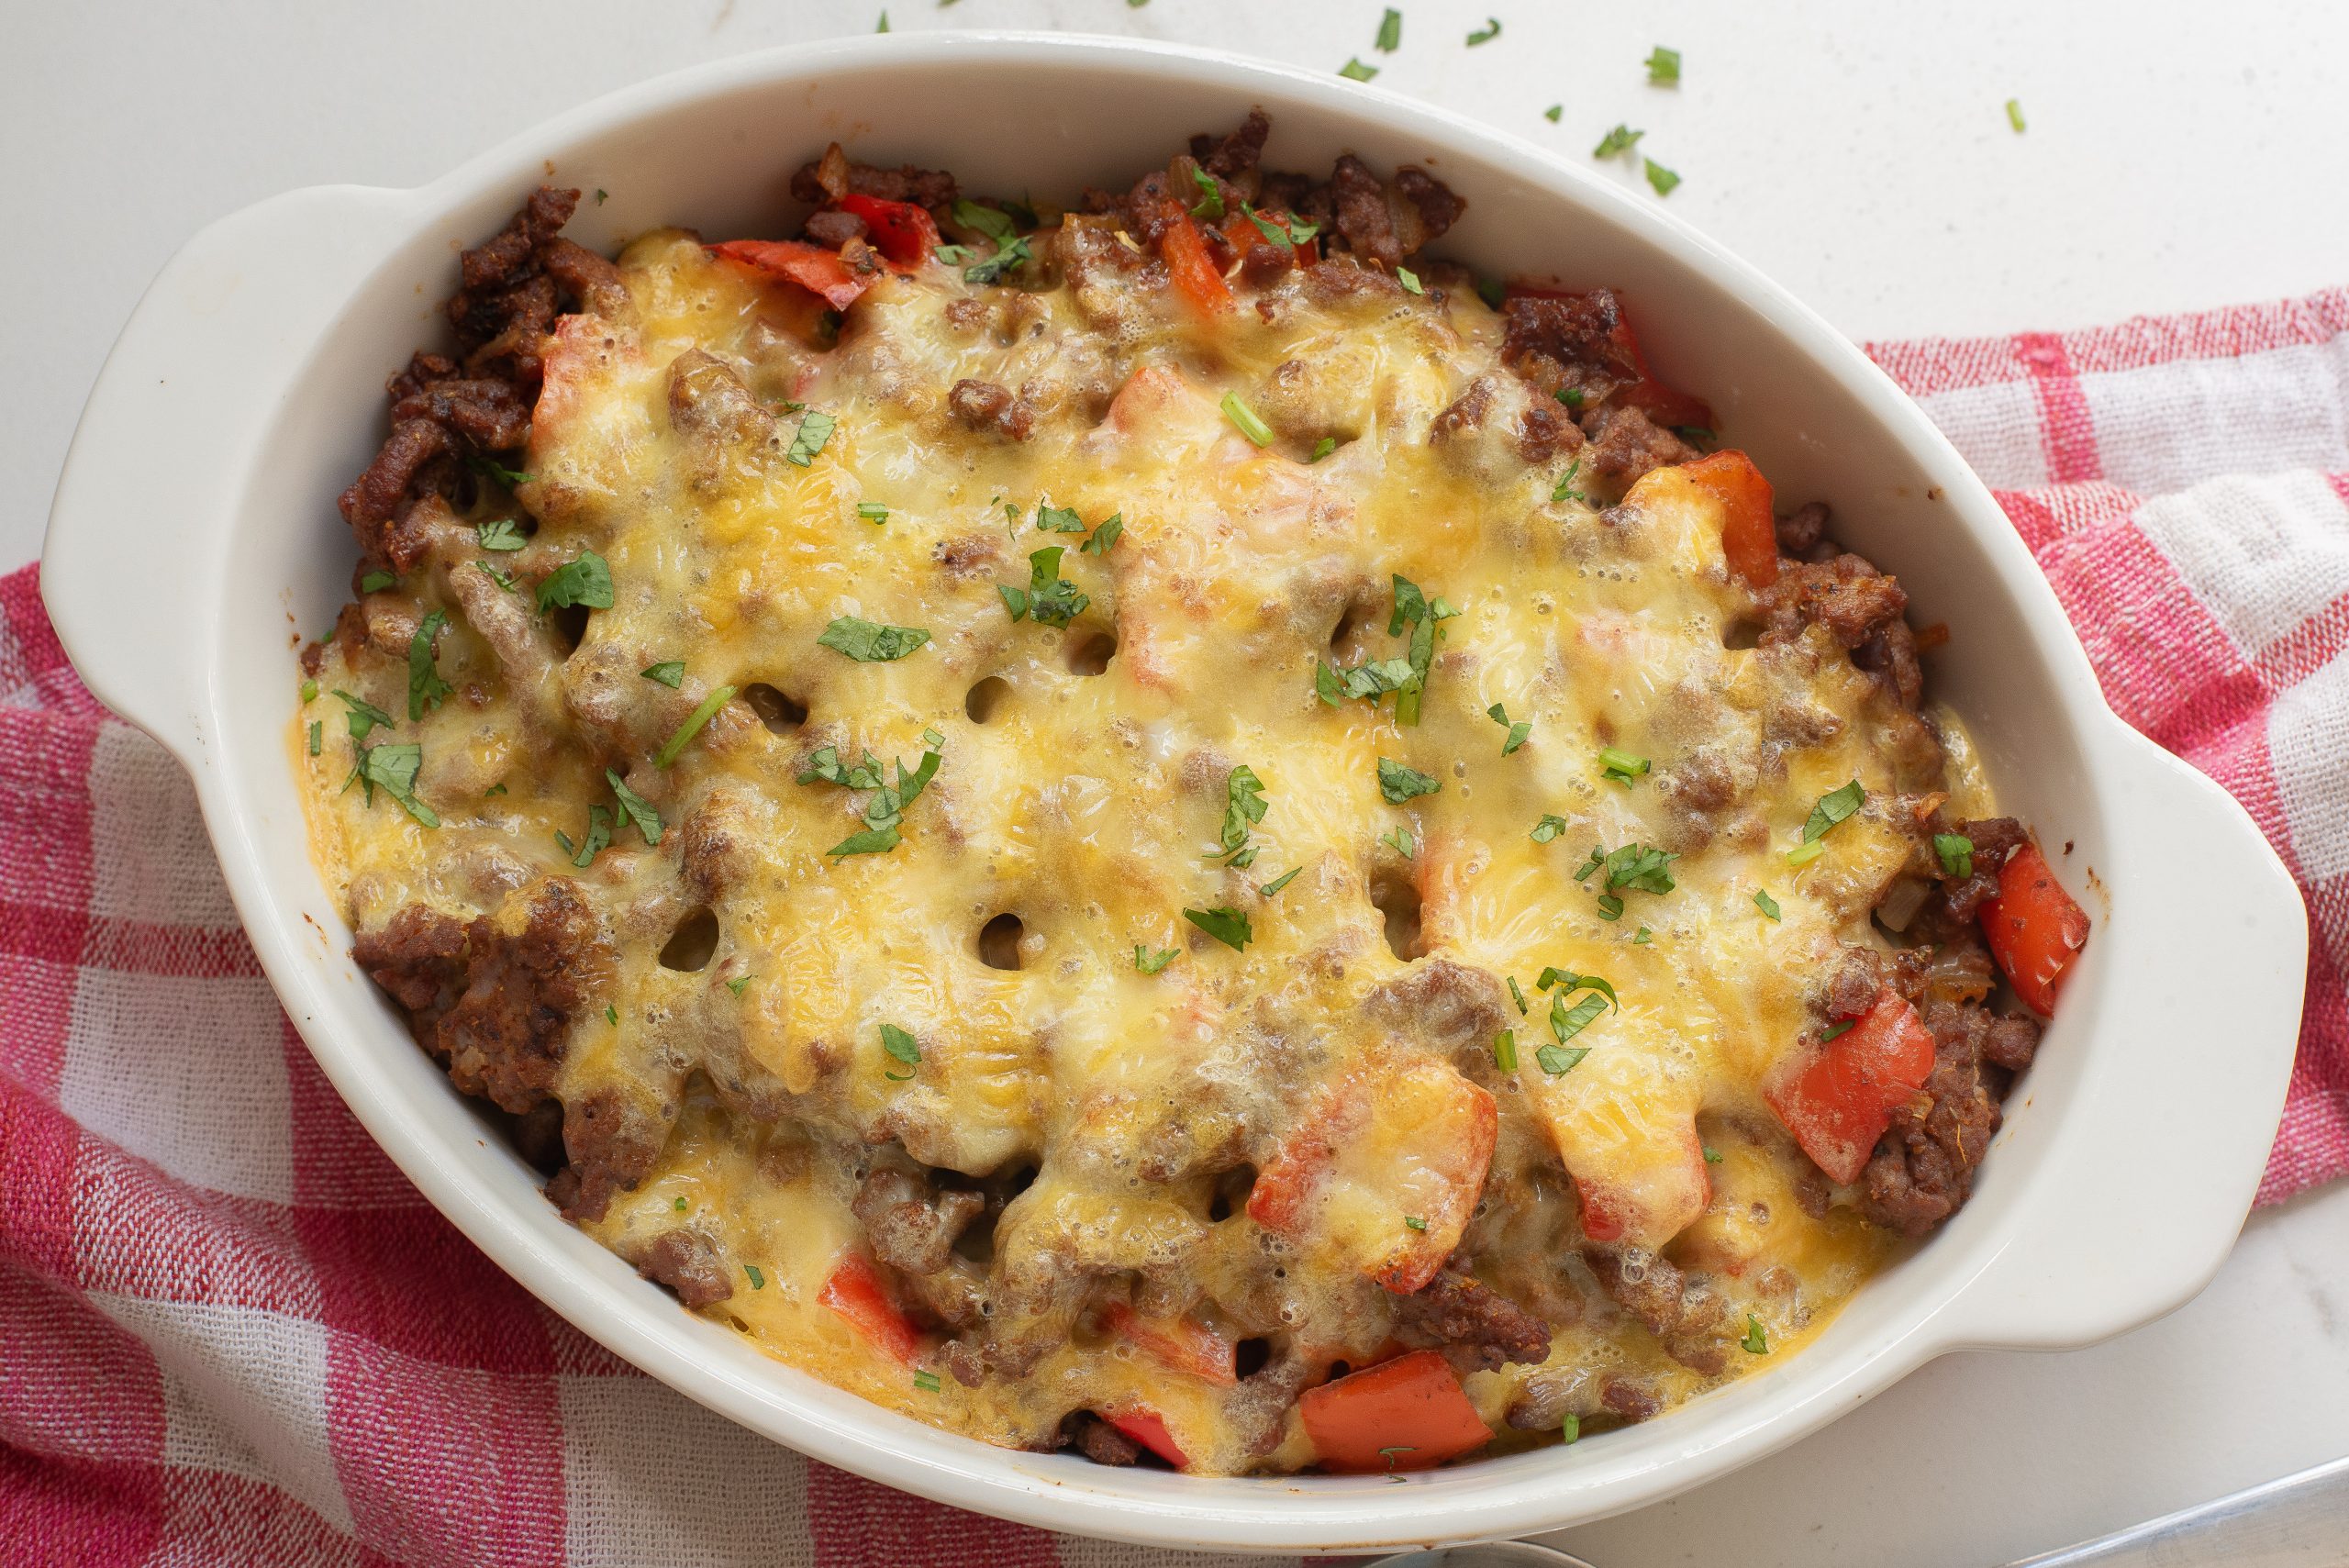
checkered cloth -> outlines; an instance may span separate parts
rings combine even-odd
[[[0,579],[0,1536],[9,1563],[214,1564],[1012,1565],[1163,1568],[1196,1560],[1000,1525],[905,1496],[755,1440],[610,1359],[504,1278],[427,1207],[348,1116],[280,1012],[230,912],[188,785],[160,750],[97,708],[62,660],[28,569]],[[1876,345],[1872,350],[1993,484],[2083,637],[2116,709],[2233,791],[2302,881],[2316,923],[2299,1063],[2263,1202],[2349,1170],[2349,290],[2293,302],[2060,335]]]

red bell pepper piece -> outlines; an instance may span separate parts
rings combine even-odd
[[[2056,881],[2038,846],[2027,842],[2012,853],[2000,870],[1998,894],[1982,905],[1978,917],[1990,951],[2022,1001],[2039,1014],[2053,1017],[2058,992],[2074,955],[2083,947],[2089,932],[2089,917]]]
[[[1440,1352],[1424,1349],[1360,1371],[1304,1393],[1297,1402],[1301,1419],[1325,1469],[1344,1473],[1424,1470],[1484,1445],[1494,1436],[1465,1396],[1460,1383]]]
[[[1680,472],[1691,482],[1720,502],[1723,507],[1722,544],[1731,570],[1757,590],[1776,583],[1779,571],[1772,487],[1742,450],[1723,450],[1683,466]]]
[[[869,243],[894,265],[903,269],[916,268],[932,257],[941,237],[929,211],[915,204],[885,199],[852,192],[839,198],[837,206],[866,222]]]
[[[891,1300],[876,1270],[860,1253],[844,1255],[818,1294],[820,1303],[841,1316],[874,1346],[901,1362],[911,1363],[919,1348],[919,1333]]]
[[[1212,316],[1232,308],[1232,295],[1219,270],[1215,265],[1204,239],[1188,216],[1178,216],[1163,233],[1161,250],[1176,289],[1203,315]]]
[[[1105,1417],[1111,1426],[1179,1470],[1187,1467],[1187,1456],[1174,1440],[1161,1416],[1147,1410],[1140,1410],[1128,1414]]]
[[[1235,1345],[1223,1335],[1191,1318],[1145,1318],[1124,1302],[1111,1302],[1101,1313],[1102,1326],[1111,1333],[1128,1340],[1166,1366],[1224,1385],[1237,1383]]]
[[[708,247],[714,254],[795,284],[822,297],[835,310],[846,310],[879,275],[852,273],[837,251],[800,241],[731,240]]]
[[[1764,1097],[1810,1158],[1832,1179],[1846,1184],[1858,1180],[1895,1109],[1913,1099],[1933,1070],[1935,1042],[1908,1001],[1887,987],[1852,1026],[1765,1085]]]

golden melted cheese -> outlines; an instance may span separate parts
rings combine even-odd
[[[1588,1203],[1722,1292],[1732,1335],[1754,1317],[1775,1355],[1798,1347],[1891,1251],[1847,1207],[1808,1215],[1793,1190],[1802,1166],[1756,1086],[1818,1024],[1810,1000],[1912,847],[1891,816],[1930,790],[1987,811],[1978,785],[1821,632],[1769,651],[1738,646],[1753,599],[1724,570],[1720,505],[1672,469],[1649,474],[1619,506],[1552,499],[1568,460],[1529,467],[1509,434],[1531,393],[1499,368],[1500,320],[1470,296],[1313,293],[1296,277],[1215,322],[1111,275],[1032,293],[972,286],[943,267],[879,283],[822,348],[782,291],[668,231],[626,250],[627,315],[565,317],[552,343],[522,493],[541,523],[525,551],[486,554],[461,528],[401,590],[368,596],[366,617],[390,647],[428,606],[448,607],[438,666],[457,695],[408,723],[404,666],[331,648],[319,684],[371,696],[424,751],[418,790],[439,828],[343,785],[352,757],[330,695],[306,709],[332,733],[307,769],[317,851],[363,930],[414,903],[471,918],[548,875],[576,876],[611,937],[610,972],[569,1035],[558,1091],[569,1106],[607,1088],[673,1124],[651,1173],[589,1229],[627,1256],[678,1226],[709,1244],[734,1287],[709,1313],[795,1365],[885,1405],[995,1442],[1048,1446],[1064,1411],[1158,1411],[1198,1473],[1297,1468],[1314,1457],[1293,1412],[1249,1439],[1229,1386],[1171,1368],[1081,1308],[1111,1296],[1327,1362],[1371,1359],[1393,1331],[1379,1270],[1424,1273],[1454,1250],[1556,1328],[1550,1362],[1468,1375],[1470,1399],[1511,1442],[1504,1413],[1537,1383],[1588,1414],[1606,1378],[1632,1378],[1669,1405],[1708,1385],[1599,1291],[1578,1259]],[[999,1333],[1030,1336],[1031,1364],[970,1385],[902,1363],[821,1299],[826,1280],[866,1242],[850,1207],[863,1165],[891,1146],[947,1173],[1037,1173],[997,1220],[981,1278]],[[1386,625],[1397,575],[1449,602],[1418,725],[1398,724],[1396,701],[1319,701],[1314,667],[1403,656]],[[870,795],[797,778],[818,746],[915,762],[937,732],[942,764],[887,853],[834,858]],[[1472,1007],[1464,1044],[1434,1007],[1397,1010],[1395,984],[1442,960],[1520,984],[1531,1003],[1505,1073]],[[566,657],[556,617],[529,615],[530,584],[589,549],[607,560],[617,595]],[[1545,1071],[1547,966],[1605,977],[1620,1001],[1574,1038],[1578,1065]],[[1575,874],[1595,846],[1675,850],[1669,894],[1627,890],[1617,919]],[[557,845],[612,802],[607,762],[662,815],[657,849],[627,825],[584,872]],[[1029,585],[1030,551],[1053,544],[1086,606],[1064,630],[1010,617],[998,587]],[[1230,1207],[1250,1166],[1271,1171],[1303,1131],[1329,1158],[1303,1162],[1285,1238]],[[841,616],[927,629],[929,643],[896,662],[854,662],[817,639]],[[948,404],[965,378],[1017,390],[1035,417],[1024,441],[968,428]],[[1232,768],[1260,777],[1266,804],[1245,870],[1215,857]],[[1856,778],[1868,802],[1799,868],[1786,859],[1817,798]],[[1040,503],[1124,527],[1103,554],[1036,527]],[[718,686],[772,690],[729,702],[665,770],[652,753]],[[710,886],[716,948],[697,969],[660,956],[701,903]],[[1431,421],[1481,377],[1493,396],[1483,425],[1431,439]],[[1185,908],[1243,912],[1253,938],[1239,951],[1193,929]],[[813,462],[788,462],[798,404],[838,420]],[[1282,432],[1260,450],[1219,408],[1231,391]],[[981,929],[1016,916],[1018,968],[982,962]],[[1381,793],[1381,758],[1441,784],[1398,806]],[[1629,786],[1601,777],[1605,745],[1656,761]],[[1481,1114],[1491,1174],[1455,1190]],[[886,1053],[884,1023],[916,1037],[918,1065]],[[685,664],[678,691],[638,675],[664,660]],[[1531,737],[1507,756],[1496,703]],[[1179,955],[1146,974],[1136,949]]]

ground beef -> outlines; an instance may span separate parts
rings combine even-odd
[[[1652,470],[1692,462],[1701,454],[1672,431],[1654,423],[1643,410],[1626,406],[1615,406],[1584,415],[1583,425],[1588,440],[1582,452],[1586,470],[1602,487],[1610,487],[1618,495]]]
[[[380,930],[360,933],[353,945],[353,960],[421,1024],[434,1022],[449,1009],[462,988],[466,969],[466,929],[464,924],[420,904],[403,908]]]
[[[1502,306],[1505,332],[1502,362],[1548,397],[1565,388],[1582,388],[1595,393],[1589,402],[1598,402],[1624,373],[1617,359],[1617,337],[1624,322],[1619,300],[1612,290],[1600,289],[1559,297],[1512,294]]]
[[[1063,1418],[1059,1431],[1059,1447],[1075,1449],[1096,1463],[1115,1466],[1132,1466],[1139,1462],[1142,1450],[1137,1442],[1090,1411],[1075,1411]]]
[[[2029,1064],[2040,1027],[2029,1018],[2002,1018],[1977,1005],[1929,999],[1920,1016],[1936,1042],[1935,1065],[1918,1101],[1896,1112],[1860,1181],[1862,1212],[1875,1223],[1920,1239],[1946,1220],[1970,1196],[1973,1176],[2001,1121],[2000,1103],[2010,1083],[2011,1063]]]
[[[642,1276],[669,1287],[686,1307],[697,1308],[729,1299],[733,1293],[729,1272],[711,1242],[696,1232],[680,1228],[664,1230],[629,1257]]]
[[[959,423],[973,431],[1001,436],[1015,440],[1025,440],[1033,429],[1034,411],[1027,402],[997,384],[968,378],[956,382],[947,398],[949,411]]]
[[[791,176],[790,190],[795,198],[813,206],[825,206],[852,193],[935,208],[952,205],[959,193],[952,174],[905,165],[892,169],[848,161],[835,142],[822,159],[802,166]]]
[[[869,231],[866,222],[855,214],[838,210],[821,210],[809,217],[805,226],[805,234],[808,240],[836,250],[851,239],[863,239]]]
[[[1904,707],[1913,710],[1921,697],[1922,677],[1912,633],[1903,617],[1908,597],[1897,580],[1858,555],[1843,553],[1820,562],[1787,562],[1776,583],[1760,595],[1765,626],[1760,639],[1765,646],[1792,640],[1811,624],[1823,625],[1852,655],[1854,664],[1879,676]]]
[[[1431,423],[1429,439],[1431,444],[1442,445],[1480,429],[1493,405],[1495,389],[1490,378],[1478,377],[1452,404],[1436,415]]]
[[[1517,425],[1518,453],[1528,465],[1542,465],[1558,457],[1578,451],[1584,444],[1583,433],[1553,399],[1542,399],[1528,406]]]
[[[551,1183],[547,1194],[565,1217],[578,1221],[601,1219],[617,1192],[633,1190],[651,1171],[666,1143],[674,1118],[674,1102],[665,1107],[643,1105],[612,1085],[601,1086],[563,1107],[563,1144],[569,1162],[559,1184]]]
[[[1459,1351],[1472,1365],[1493,1371],[1511,1362],[1539,1363],[1548,1358],[1552,1333],[1542,1320],[1490,1289],[1460,1267],[1449,1265],[1419,1291],[1396,1299],[1397,1329],[1408,1341]]]
[[[1605,1291],[1628,1313],[1649,1329],[1673,1358],[1708,1376],[1720,1373],[1727,1362],[1723,1339],[1727,1314],[1724,1303],[1701,1276],[1687,1275],[1664,1258],[1641,1250],[1592,1246],[1583,1253]]]
[[[1794,513],[1775,520],[1778,551],[1785,556],[1808,561],[1823,541],[1830,515],[1829,508],[1822,503],[1813,502],[1798,508]]]
[[[1709,844],[1737,801],[1739,794],[1736,773],[1723,757],[1713,750],[1700,750],[1658,770],[1656,786],[1671,815],[1672,824],[1664,836],[1666,848],[1680,854],[1694,853]]]
[[[1663,1400],[1651,1385],[1636,1380],[1609,1377],[1602,1382],[1599,1403],[1604,1410],[1628,1422],[1638,1422],[1653,1418],[1663,1409]]]
[[[1269,286],[1297,265],[1298,253],[1292,247],[1260,240],[1249,245],[1241,261],[1241,275],[1244,283],[1260,289]]]
[[[868,1174],[852,1202],[852,1214],[865,1229],[876,1257],[885,1264],[915,1275],[930,1275],[948,1266],[954,1242],[985,1206],[981,1194],[965,1190],[940,1190],[920,1173],[885,1167]]]
[[[1513,1022],[1515,1016],[1499,980],[1486,972],[1442,956],[1419,959],[1399,975],[1373,988],[1364,998],[1364,1012],[1416,1043],[1445,1057],[1472,1080],[1490,1087],[1497,1080],[1490,1051],[1495,1034]]]
[[[1206,172],[1227,181],[1256,168],[1271,128],[1269,117],[1259,108],[1252,108],[1240,126],[1219,139],[1202,132],[1191,138],[1191,155]]]

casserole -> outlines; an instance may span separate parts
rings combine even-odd
[[[737,1419],[836,1463],[931,1496],[1054,1528],[1172,1544],[1342,1549],[1545,1529],[1654,1500],[1791,1440],[1937,1352],[1964,1344],[2062,1345],[2111,1334],[2184,1301],[2221,1260],[2257,1179],[2290,1062],[2304,927],[2294,891],[2246,818],[2220,791],[2119,725],[2018,540],[1951,450],[1854,349],[1732,261],[1617,192],[1452,118],[1341,83],[1187,52],[1083,40],[959,39],[864,41],[729,62],[619,95],[417,193],[308,192],[264,204],[198,238],[150,293],[95,392],[53,512],[44,582],[61,635],[95,692],[188,762],[261,958],[329,1077],[426,1195],[524,1284],[613,1350]],[[335,489],[363,462],[375,385],[421,334],[452,245],[493,229],[517,192],[547,173],[612,193],[581,227],[587,244],[674,217],[749,233],[777,208],[774,150],[841,138],[861,156],[893,161],[948,144],[972,181],[1069,188],[1150,162],[1157,149],[1254,102],[1275,115],[1288,157],[1425,162],[1471,203],[1452,249],[1490,271],[1636,286],[1662,373],[1704,393],[1786,494],[1834,502],[1854,546],[1916,584],[1920,619],[1948,621],[1957,637],[1936,664],[1940,692],[1968,715],[2007,808],[2035,823],[2101,927],[1972,1203],[1925,1251],[1874,1282],[1809,1350],[1657,1423],[1591,1443],[1414,1477],[1250,1482],[1104,1472],[952,1439],[776,1367],[675,1307],[552,1216],[521,1164],[485,1140],[349,960],[349,938],[305,852],[276,706],[291,634],[312,632],[334,602],[347,551],[319,522]],[[2229,977],[2232,1040],[2224,1079],[2198,1079],[2200,1041],[2169,1027],[2207,974]],[[882,138],[861,132],[867,105],[907,105]],[[161,515],[142,488],[154,473],[173,475],[175,506]],[[2184,1168],[2195,1181],[2147,1201],[2156,1172]]]

